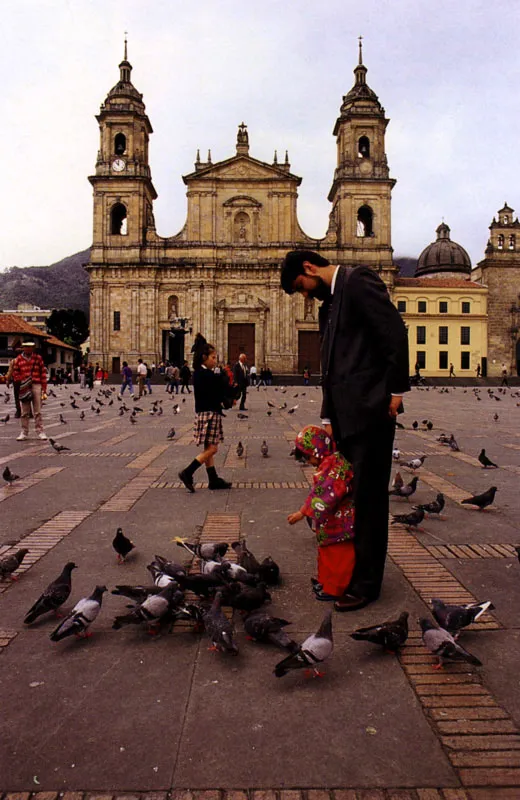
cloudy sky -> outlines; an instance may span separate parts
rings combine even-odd
[[[343,96],[352,87],[360,33],[369,86],[377,93],[389,118],[386,145],[391,174],[398,181],[393,192],[393,246],[396,255],[416,256],[433,238],[442,218],[450,225],[453,239],[466,247],[474,264],[483,257],[490,221],[505,200],[520,213],[520,160],[517,153],[520,115],[520,0],[205,0],[18,0],[2,6],[0,61],[3,120],[0,129],[0,157],[2,164],[0,267],[49,264],[89,246],[92,226],[92,198],[87,176],[93,173],[99,137],[95,113],[118,77],[127,29],[133,84],[142,93],[153,128],[150,157],[153,180],[159,195],[154,207],[158,234],[171,237],[183,227],[186,208],[185,188],[180,176],[192,171],[197,147],[203,158],[210,147],[214,163],[234,155],[237,126],[242,120],[248,125],[251,156],[271,162],[275,148],[282,155],[288,148],[292,171],[303,178],[299,196],[299,221],[313,238],[325,235],[330,207],[327,199],[337,155],[332,131]]]

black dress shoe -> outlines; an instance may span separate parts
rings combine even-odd
[[[244,407],[239,407],[239,410],[242,411],[248,411],[248,408]]]
[[[232,483],[227,481],[220,477],[216,477],[218,478],[214,481],[213,481],[208,484],[208,488],[211,490],[224,490],[232,488]]]
[[[345,594],[334,603],[334,609],[339,612],[357,611],[369,605],[373,600],[364,597],[360,597],[352,594]]]

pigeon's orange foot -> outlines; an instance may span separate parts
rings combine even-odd
[[[219,652],[219,650],[217,646],[215,645],[213,645],[207,648],[209,652]]]
[[[19,578],[13,575],[11,575],[11,579],[13,582],[17,582],[19,579]]]
[[[436,670],[442,670],[443,668],[443,664],[441,663],[436,664],[432,665],[432,668]]]

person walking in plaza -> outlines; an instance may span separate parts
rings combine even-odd
[[[501,372],[502,379],[501,382],[500,386],[508,386],[508,371],[506,363],[502,363]]]
[[[29,431],[29,421],[32,413],[34,418],[35,428],[39,439],[48,440],[43,428],[41,409],[42,401],[47,400],[47,372],[42,357],[34,351],[35,345],[33,341],[22,342],[22,351],[16,358],[13,365],[13,380],[19,383],[19,396],[21,404],[21,432],[16,440],[21,441],[28,439]]]
[[[147,368],[144,363],[142,358],[138,358],[137,374],[139,394],[138,393],[139,400],[145,393],[146,395],[145,383],[147,375]]]
[[[303,371],[303,375],[304,385],[307,386],[309,385],[311,374],[310,370],[308,366],[305,366],[304,370]]]
[[[172,365],[170,369],[168,390],[172,395],[173,393],[177,394],[179,393],[179,389],[180,371],[178,365]]]
[[[476,377],[479,378],[481,377],[481,367],[480,363],[478,363],[476,369]]]
[[[146,389],[150,395],[152,394],[151,377],[152,377],[153,371],[148,365],[145,361],[144,364],[145,368],[146,366],[146,372],[145,385]]]
[[[193,378],[196,417],[194,435],[196,444],[204,448],[178,476],[190,493],[195,492],[193,479],[196,470],[205,463],[208,479],[208,489],[213,490],[230,489],[232,484],[218,476],[214,463],[214,459],[218,451],[219,444],[224,441],[222,421],[222,404],[227,396],[227,377],[224,381],[222,376],[215,375],[213,371],[217,362],[216,348],[204,340],[194,354],[193,365],[194,369]]]
[[[256,365],[252,365],[250,368],[249,373],[251,386],[255,387],[257,384],[257,370]]]
[[[181,385],[181,394],[183,394],[185,389],[187,390],[187,393],[192,394],[189,386],[191,378],[191,371],[189,367],[188,362],[185,360],[179,371],[180,375]]]
[[[319,317],[322,340],[321,349],[323,402],[321,411],[322,425],[333,435],[339,450],[353,466],[353,497],[355,508],[355,564],[351,582],[343,597],[334,604],[337,611],[355,611],[378,599],[382,585],[388,541],[388,491],[396,417],[402,409],[402,395],[409,390],[408,337],[402,318],[390,299],[386,286],[373,269],[363,266],[349,269],[335,265],[315,252],[300,250],[287,253],[282,265],[280,286],[288,295],[298,291],[303,297],[322,300]]]
[[[15,418],[21,418],[21,405],[19,395],[19,383],[13,379],[13,370],[16,357],[22,352],[22,348],[17,346],[14,350],[14,357],[10,360],[7,373],[6,374],[6,383],[8,387],[12,384],[16,411],[15,414]]]
[[[451,378],[455,377],[454,367],[453,363],[450,363],[449,366],[449,378]]]
[[[233,378],[234,382],[238,387],[240,391],[240,400],[239,411],[248,411],[245,405],[247,393],[247,388],[249,384],[249,371],[247,365],[247,354],[241,353],[238,360],[233,367]]]
[[[333,441],[325,429],[314,425],[308,425],[298,434],[295,443],[296,456],[318,468],[313,477],[313,486],[301,508],[288,516],[287,521],[292,525],[306,517],[316,535],[318,545],[317,570],[317,579],[311,579],[316,599],[323,601],[339,600],[345,593],[352,578],[355,560],[354,535],[354,507],[352,501],[352,467],[343,455],[335,450]]]
[[[134,393],[132,380],[133,376],[131,368],[128,365],[128,361],[123,361],[123,365],[121,371],[122,378],[121,389],[118,397],[122,397],[126,388],[128,388],[130,396],[133,397]]]

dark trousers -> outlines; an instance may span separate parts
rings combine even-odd
[[[239,408],[244,410],[245,406],[247,391],[247,386],[242,386],[241,391],[239,398],[240,400],[240,404]]]
[[[372,600],[379,596],[383,578],[388,543],[389,501],[388,489],[392,462],[392,451],[395,429],[395,422],[389,418],[356,435],[340,440],[338,449],[353,464],[353,497],[355,508],[355,566],[348,592]]]

